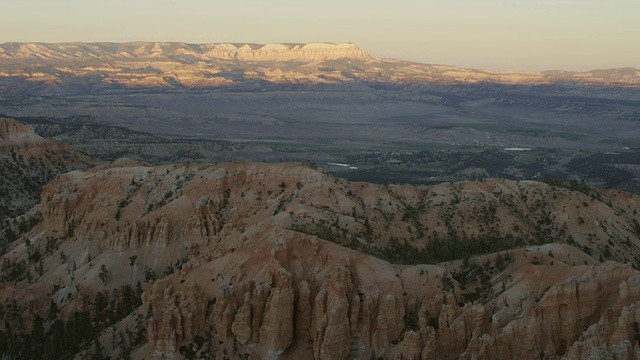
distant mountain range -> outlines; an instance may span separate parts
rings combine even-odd
[[[431,65],[399,60],[378,58],[350,43],[335,44],[325,43],[293,44],[199,44],[144,42],[124,43],[10,43],[0,44],[0,85],[5,92],[15,91],[33,94],[98,93],[136,89],[200,89],[223,88],[257,90],[295,86],[357,86],[451,84],[473,84],[478,83],[544,85],[567,84],[597,86],[640,87],[640,70],[633,68],[598,70],[583,72],[554,71],[540,72],[500,72],[459,68],[446,65]]]

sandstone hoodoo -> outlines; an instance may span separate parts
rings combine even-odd
[[[633,359],[640,355],[637,338],[640,315],[640,250],[639,196],[619,191],[585,188],[574,190],[535,182],[494,180],[442,184],[428,187],[388,186],[350,182],[325,174],[311,166],[297,163],[271,164],[242,163],[153,166],[123,159],[115,163],[61,175],[45,186],[39,205],[32,209],[43,218],[7,247],[3,259],[1,303],[5,320],[0,329],[4,353],[27,355],[54,349],[66,357],[89,355],[140,358],[392,358],[397,359],[592,358]],[[73,330],[54,336],[60,327]],[[46,346],[30,341],[41,338]]]

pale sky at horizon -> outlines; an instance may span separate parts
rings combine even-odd
[[[640,0],[484,0],[458,0],[438,1],[397,0],[393,2],[373,0],[307,2],[288,0],[238,0],[234,1],[166,0],[1,0],[3,10],[0,16],[0,42],[20,42],[177,41],[191,43],[262,43],[275,42],[300,43],[317,41],[330,42],[353,42],[373,55],[429,63],[495,70],[535,71],[557,69],[582,71],[601,68],[640,67]]]

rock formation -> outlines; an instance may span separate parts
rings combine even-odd
[[[134,349],[136,357],[268,358],[367,359],[373,357],[400,359],[591,358],[633,359],[639,352],[637,332],[640,315],[640,273],[627,263],[634,263],[640,239],[633,232],[634,210],[640,206],[640,197],[618,191],[593,189],[587,194],[539,183],[496,180],[435,185],[430,187],[388,186],[346,182],[303,164],[264,164],[242,163],[151,166],[129,160],[63,175],[46,185],[39,207],[43,220],[7,249],[0,293],[6,332],[24,319],[73,318],[73,311],[83,311],[97,324],[118,329],[140,328],[141,339],[132,336],[120,346],[104,350],[114,357]],[[136,287],[140,281],[140,305],[129,309],[113,324],[98,319],[124,302],[127,286]],[[451,252],[438,234],[449,234],[448,245],[471,252],[475,241],[483,246],[463,260],[436,257],[421,250]],[[22,260],[32,268],[34,248],[43,249],[42,271],[23,277],[11,270]],[[110,331],[102,331],[93,339],[107,345],[113,338]],[[515,224],[522,242],[506,241]],[[495,243],[484,244],[485,231],[494,235]],[[403,254],[404,264],[389,262],[399,254]],[[537,231],[547,235],[547,241],[537,240]],[[59,316],[50,309],[61,308]],[[580,215],[584,222],[572,221]],[[588,207],[574,205],[589,202]]]
[[[143,301],[154,310],[147,324],[147,337],[150,343],[158,352],[172,354],[176,352],[178,344],[187,340],[191,339],[205,328],[207,301],[206,297],[197,285],[193,284],[176,292],[171,285],[167,286],[166,282],[160,280],[148,286],[143,295]]]
[[[35,134],[32,128],[13,119],[0,116],[0,219],[24,213],[38,201],[41,187],[57,175],[75,169],[85,169],[97,161],[74,150],[66,144],[49,139],[43,138]]]

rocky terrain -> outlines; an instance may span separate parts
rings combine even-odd
[[[552,71],[537,73],[497,72],[460,68],[444,65],[429,65],[374,57],[350,43],[335,44],[325,43],[291,44],[204,44],[134,42],[130,43],[10,43],[0,44],[0,84],[10,87],[25,88],[30,92],[39,94],[103,92],[127,88],[146,88],[167,89],[231,87],[263,87],[268,84],[313,85],[348,83],[391,84],[423,84],[427,83],[456,84],[482,83],[543,85],[568,83],[594,86],[638,87],[640,83],[640,70],[631,68],[582,72]]]
[[[120,160],[115,163],[63,174],[45,186],[40,202],[29,214],[42,219],[21,232],[2,257],[0,352],[22,358],[37,358],[45,354],[74,358],[305,358],[484,359],[503,358],[634,359],[640,355],[638,323],[640,316],[640,249],[639,196],[619,191],[590,188],[578,182],[563,184],[500,180],[451,183],[422,187],[348,182],[301,163],[264,164],[242,163],[151,166],[140,162]]]
[[[13,119],[0,116],[0,218],[3,222],[6,218],[22,214],[36,204],[40,196],[41,187],[56,176],[67,171],[78,169],[85,169],[93,164],[96,160],[76,151],[66,144],[41,137],[36,134],[32,128]]]

